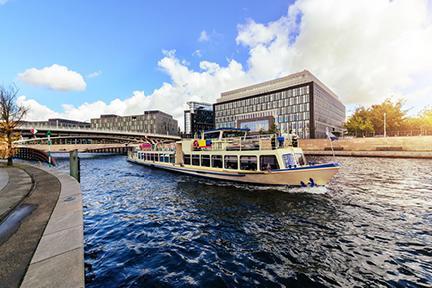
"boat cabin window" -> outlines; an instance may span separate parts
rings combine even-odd
[[[164,154],[159,154],[159,162],[164,162]]]
[[[296,162],[293,154],[289,153],[291,154],[283,154],[282,156],[285,166],[285,168],[291,168],[296,166]]]
[[[279,165],[277,161],[277,159],[275,155],[267,155],[263,156],[260,156],[260,170],[264,171],[269,169],[273,170],[275,169],[279,169]]]
[[[192,155],[192,165],[199,166],[200,164],[200,156],[198,155]]]
[[[302,153],[295,153],[295,157],[298,164],[298,165],[302,166],[306,164]]]
[[[171,163],[175,163],[175,155],[174,154],[170,154],[169,157],[169,162]]]
[[[235,155],[228,155],[224,157],[224,165],[225,169],[238,169],[238,157]]]
[[[212,156],[211,157],[212,167],[217,168],[223,168],[222,156],[220,155],[214,155]]]
[[[218,130],[217,132],[213,132],[205,133],[204,135],[204,139],[218,139],[219,137],[220,132]]]
[[[191,159],[190,155],[186,155],[185,153],[183,161],[185,165],[190,165],[191,163]]]
[[[201,166],[208,167],[210,167],[210,155],[201,155]]]
[[[240,156],[240,169],[243,170],[247,170],[256,171],[257,169],[257,157],[255,156]]]
[[[243,137],[245,136],[245,132],[243,131],[225,131],[224,130],[222,138],[223,137],[224,138],[230,138]]]

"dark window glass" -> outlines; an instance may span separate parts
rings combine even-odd
[[[212,167],[217,168],[223,168],[222,157],[221,155],[215,155],[211,156],[212,163]]]
[[[295,153],[296,160],[299,165],[301,166],[305,165],[305,162],[302,154],[300,153]]]
[[[164,162],[164,154],[159,154],[159,160],[160,162]]]
[[[185,165],[190,165],[191,164],[191,160],[190,155],[184,155],[184,161],[183,161]]]
[[[270,169],[272,170],[277,169],[279,169],[279,165],[278,163],[275,155],[267,155],[265,156],[260,156],[260,169],[263,171]]]
[[[238,169],[238,157],[234,155],[228,155],[224,157],[224,162],[225,160],[224,167],[227,169]]]
[[[208,167],[210,167],[210,156],[208,155],[201,155],[201,166]]]
[[[255,156],[241,156],[240,159],[240,169],[243,170],[249,170],[256,171],[257,169],[257,157]]]
[[[201,156],[197,155],[192,155],[192,165],[199,166],[200,164],[199,157]]]

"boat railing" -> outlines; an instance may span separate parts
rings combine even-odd
[[[276,134],[261,134],[259,135],[249,135],[245,137],[232,137],[220,139],[212,139],[212,143],[210,147],[204,148],[205,150],[218,151],[239,151],[262,150],[274,150],[281,147],[278,142]],[[284,143],[284,147],[288,146],[292,143]],[[198,147],[194,150],[201,150],[204,149]]]

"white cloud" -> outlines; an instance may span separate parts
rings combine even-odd
[[[202,53],[201,50],[198,49],[196,50],[192,53],[192,56],[197,56],[195,57],[201,58],[202,57]]]
[[[94,78],[100,76],[102,73],[102,71],[100,70],[93,72],[87,75],[87,78]]]
[[[7,3],[9,1],[7,0],[0,0],[0,5],[3,5]]]
[[[19,79],[24,82],[31,85],[36,86],[45,87],[53,90],[64,91],[84,91],[86,88],[86,84],[82,75],[77,72],[71,70],[67,67],[56,64],[53,64],[52,66],[39,69],[35,68],[31,68],[26,70],[22,73],[18,74]]]
[[[403,0],[390,1],[386,0],[344,1],[329,0],[319,1],[306,0],[297,2],[290,7],[287,15],[271,23],[262,24],[251,21],[239,27],[237,42],[249,48],[249,74],[256,79],[266,79],[305,69],[309,70],[335,91],[346,104],[368,104],[380,101],[403,90],[407,92],[406,97],[410,98],[412,93],[420,88],[417,79],[418,75],[430,75],[428,84],[432,82],[432,41],[432,25],[430,9],[426,0],[411,1]],[[301,21],[295,20],[301,17]],[[298,32],[297,38],[293,39]]]
[[[210,40],[210,38],[206,30],[202,30],[200,33],[200,35],[198,39],[199,42],[206,42]]]
[[[142,91],[136,91],[126,99],[117,99],[107,103],[100,101],[92,103],[85,103],[77,107],[65,104],[63,112],[59,113],[62,117],[85,120],[106,113],[115,113],[121,115],[139,113],[147,109],[159,109],[173,115],[179,120],[180,128],[183,124],[183,112],[187,101],[215,102],[221,92],[307,69],[313,73],[337,93],[346,105],[376,103],[388,97],[402,95],[407,98],[407,106],[420,105],[432,105],[431,94],[432,86],[432,25],[430,10],[427,1],[387,0],[346,1],[326,0],[300,0],[290,7],[286,15],[270,23],[260,23],[250,20],[238,27],[237,43],[247,48],[249,52],[248,66],[244,67],[234,59],[228,60],[226,64],[207,61],[201,61],[197,70],[191,69],[185,60],[177,58],[174,50],[164,52],[164,57],[158,62],[159,68],[170,76],[170,81],[162,84],[159,88],[147,95]],[[29,99],[25,99],[31,106],[35,105],[37,112],[46,108]]]

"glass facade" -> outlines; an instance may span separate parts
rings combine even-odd
[[[200,135],[200,132],[209,130],[214,129],[214,115],[213,108],[211,104],[196,102],[188,102],[190,109],[185,111],[184,112],[184,131],[186,135],[192,137],[196,134]]]
[[[310,104],[310,85],[306,84],[298,87],[290,87],[283,90],[255,96],[235,100],[228,102],[217,103],[214,105],[215,113],[215,124],[216,128],[226,127],[249,128],[253,131],[258,131],[262,128],[268,131],[270,123],[262,118],[272,116],[277,127],[281,132],[286,133],[291,130],[303,138],[309,138]]]
[[[268,131],[270,128],[270,122],[267,118],[267,120],[254,120],[242,122],[240,122],[239,128],[247,128],[254,132],[264,131]]]
[[[247,128],[251,129],[251,131],[268,130],[273,122],[264,118],[270,118],[274,119],[274,123],[279,130],[283,133],[295,132],[300,138],[326,138],[325,132],[327,126],[332,131],[337,131],[341,132],[345,118],[345,106],[334,96],[330,94],[328,89],[321,87],[322,83],[309,82],[275,91],[271,91],[263,94],[216,103],[214,106],[216,128],[228,127]]]

